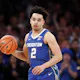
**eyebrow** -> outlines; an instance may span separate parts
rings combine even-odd
[[[41,21],[41,18],[39,18],[31,17],[35,19],[40,19]]]

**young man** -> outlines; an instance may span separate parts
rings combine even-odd
[[[56,72],[57,70],[55,69],[57,69],[54,65],[58,63],[58,62],[62,60],[62,55],[58,44],[57,43],[57,42],[53,34],[48,30],[44,28],[43,27],[45,23],[46,18],[48,14],[43,8],[37,6],[33,8],[30,13],[30,22],[32,29],[33,30],[29,32],[25,37],[25,42],[23,47],[23,51],[18,51],[16,50],[12,55],[24,61],[25,61],[29,62],[30,66],[29,75],[28,80],[56,80],[55,77],[56,76],[58,72]],[[49,48],[52,52],[53,56],[54,55],[50,60]],[[53,68],[51,67],[54,66]]]

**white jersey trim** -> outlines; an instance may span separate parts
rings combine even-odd
[[[46,29],[43,29],[37,36],[33,37],[32,33],[31,36],[34,40],[35,39],[38,38]]]

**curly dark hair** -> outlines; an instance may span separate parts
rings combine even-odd
[[[44,20],[46,20],[46,19],[49,14],[44,8],[38,6],[34,6],[36,7],[33,7],[30,13],[30,19],[33,13],[37,13],[43,15]]]

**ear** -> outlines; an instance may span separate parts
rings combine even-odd
[[[45,20],[43,20],[43,26],[45,24]]]

